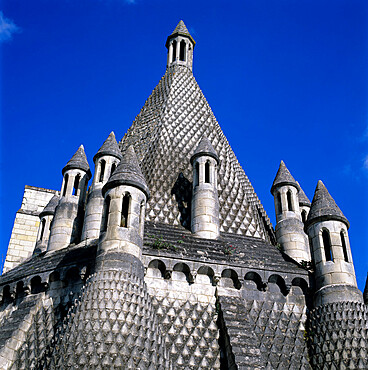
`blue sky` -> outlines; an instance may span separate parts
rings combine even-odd
[[[223,130],[270,217],[275,225],[273,199],[269,191],[282,158],[311,200],[318,180],[322,180],[351,224],[349,232],[359,287],[363,290],[368,268],[368,196],[367,45],[368,5],[365,0],[295,0],[191,1],[175,2],[166,0],[3,0],[0,10],[1,74],[1,156],[0,160],[1,240],[0,254],[5,255],[16,211],[20,208],[24,186],[29,185],[60,190],[62,180],[61,169],[83,142],[92,169],[92,158],[110,132],[114,130],[118,139],[122,137],[165,71],[166,63],[165,40],[181,18],[197,42],[194,52],[194,74]]]

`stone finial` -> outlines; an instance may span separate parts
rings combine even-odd
[[[184,20],[180,20],[176,27],[170,36],[167,38],[166,47],[168,47],[169,41],[173,38],[177,37],[179,35],[188,37],[193,43],[195,46],[195,42],[193,38],[190,34],[186,26],[183,21]]]
[[[272,186],[271,189],[271,194],[273,194],[274,189],[277,187],[285,185],[291,185],[295,187],[299,190],[300,190],[299,186],[296,181],[293,177],[290,172],[287,168],[283,160],[282,159],[277,173]]]
[[[219,163],[219,159],[217,153],[213,147],[212,144],[206,136],[203,136],[199,143],[194,151],[193,155],[192,155],[190,160],[193,165],[193,163],[194,159],[200,156],[206,155],[212,157]]]
[[[120,160],[122,159],[122,155],[120,149],[116,140],[114,132],[112,131],[107,138],[101,147],[98,151],[93,158],[94,163],[98,158],[99,158],[106,155],[109,156],[113,156],[119,159]]]
[[[298,195],[299,199],[299,205],[303,206],[307,206],[309,207],[311,206],[311,202],[310,201],[303,190],[300,186],[299,182],[298,181],[296,182],[299,187],[299,191]]]
[[[319,180],[315,190],[314,196],[312,202],[310,211],[306,222],[305,227],[307,227],[312,224],[319,221],[331,220],[335,220],[340,221],[346,224],[347,228],[350,226],[348,221],[334,200],[321,180]]]
[[[113,174],[104,186],[102,190],[103,196],[107,190],[121,185],[128,185],[136,187],[143,191],[149,199],[149,190],[147,185],[143,174],[139,165],[137,157],[134,150],[133,146],[130,146],[125,152],[121,160]]]
[[[43,217],[47,215],[54,215],[55,211],[60,199],[60,196],[58,195],[54,195],[49,202],[41,212],[39,215],[40,220]]]
[[[81,145],[73,156],[68,162],[64,168],[63,167],[62,174],[64,175],[66,171],[70,170],[71,169],[80,169],[86,172],[89,178],[91,178],[91,173],[90,169],[84,149],[84,145]]]
[[[363,294],[364,303],[367,305],[368,305],[368,275],[367,273],[367,278],[365,288]]]

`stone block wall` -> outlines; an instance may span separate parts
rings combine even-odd
[[[39,214],[57,191],[53,190],[34,187],[26,185],[24,192],[21,208],[17,211],[11,236],[5,261],[3,270],[3,274],[15,267],[31,255],[34,249],[37,238],[39,223]]]

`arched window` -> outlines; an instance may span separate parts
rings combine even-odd
[[[305,223],[306,221],[307,215],[306,210],[302,210],[301,214],[302,222]]]
[[[193,185],[198,186],[199,182],[199,164],[200,163],[196,162],[195,169],[195,184]]]
[[[211,163],[207,162],[205,164],[205,183],[210,183],[210,164]]]
[[[73,195],[78,195],[78,189],[80,180],[80,176],[79,174],[75,177],[73,191]]]
[[[69,177],[67,173],[64,178],[64,185],[63,192],[63,196],[67,196],[66,195],[67,188]]]
[[[293,211],[292,200],[292,194],[290,190],[287,193],[287,199],[288,211]]]
[[[110,176],[112,175],[116,168],[116,163],[113,163],[111,167]]]
[[[276,201],[277,207],[276,205],[277,209],[277,214],[281,214],[282,213],[282,209],[281,194],[279,193],[277,193],[277,203]]]
[[[123,227],[127,228],[128,226],[128,217],[129,213],[130,199],[131,199],[129,194],[125,194],[123,198],[122,205],[121,218],[121,222],[120,226]]]
[[[105,232],[107,229],[109,215],[110,205],[110,197],[107,197],[104,203],[104,208],[102,221],[101,230],[103,232]]]
[[[333,261],[333,257],[332,254],[330,237],[329,233],[327,230],[323,230],[322,235],[324,249],[326,262],[327,261]]]
[[[101,160],[100,165],[100,171],[99,182],[103,182],[105,170],[106,163],[105,160]]]
[[[342,248],[343,248],[344,260],[345,262],[349,262],[348,257],[346,245],[345,240],[345,235],[343,231],[340,232],[340,233]]]
[[[184,40],[183,39],[180,43],[180,53],[179,57],[180,61],[185,61],[186,57],[185,53],[186,51],[186,44]]]
[[[46,221],[43,217],[41,224],[41,230],[39,240],[42,240],[43,238],[44,233],[45,229]]]
[[[176,59],[176,55],[177,43],[175,39],[172,44],[173,51],[172,56],[172,61],[173,63]]]
[[[140,235],[143,235],[144,219],[144,211],[145,203],[143,200],[140,204],[140,208],[139,225],[139,231]]]

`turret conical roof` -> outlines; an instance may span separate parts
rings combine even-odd
[[[200,156],[204,155],[212,157],[219,163],[219,159],[217,154],[211,143],[207,137],[203,136],[195,150],[191,158],[191,163],[193,163],[194,159]]]
[[[349,223],[347,219],[339,208],[334,200],[321,180],[319,180],[315,191],[311,206],[305,226],[306,227],[314,223],[319,221],[332,220],[337,220],[345,223],[349,229]]]
[[[51,199],[49,202],[41,212],[40,211],[39,218],[41,218],[47,215],[53,215],[58,204],[60,199],[60,196],[56,194],[51,198]]]
[[[120,160],[122,159],[122,155],[116,140],[114,132],[112,131],[107,138],[101,147],[95,155],[93,159],[94,162],[99,158],[106,155],[109,156],[113,156],[119,159]]]
[[[299,199],[299,205],[303,206],[307,206],[309,207],[311,206],[311,202],[310,201],[303,190],[300,186],[299,182],[297,180],[297,183],[299,187],[299,191],[298,195]]]
[[[130,185],[141,189],[146,195],[149,199],[149,190],[146,182],[139,165],[133,146],[129,146],[125,152],[121,160],[112,175],[104,186],[102,190],[103,196],[107,190],[121,185]]]
[[[295,187],[299,190],[299,186],[296,181],[293,177],[290,172],[287,168],[283,160],[282,159],[277,173],[272,186],[271,191],[272,195],[274,190],[277,187],[287,185],[291,185]]]
[[[179,35],[189,37],[190,39],[193,43],[195,46],[195,42],[193,38],[190,34],[186,26],[183,21],[184,20],[180,20],[179,22],[170,36],[168,36],[166,44],[166,48],[167,47],[170,40],[171,39],[176,37]]]
[[[80,169],[86,172],[89,178],[91,178],[91,173],[90,169],[84,149],[83,145],[81,145],[73,156],[68,162],[64,168],[63,168],[62,172],[63,176],[65,172],[72,169]]]

